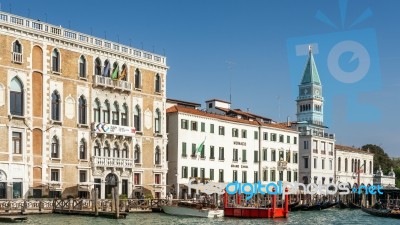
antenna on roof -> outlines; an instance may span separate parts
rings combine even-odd
[[[229,82],[229,101],[232,105],[232,68],[235,63],[231,61],[226,61],[227,65],[228,63],[229,77],[230,75],[229,79],[230,77]]]
[[[280,113],[281,115],[280,108],[280,96],[277,96],[278,104],[278,121],[280,121]]]

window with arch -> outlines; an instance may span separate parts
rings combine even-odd
[[[348,160],[349,159],[345,158],[345,172],[348,172]]]
[[[121,118],[121,125],[124,126],[128,126],[128,107],[126,103],[124,103],[122,107]]]
[[[22,63],[22,47],[21,43],[17,40],[13,43],[13,57],[12,59],[14,63]]]
[[[128,73],[128,69],[126,64],[123,64],[121,70],[120,79],[124,81],[127,81]]]
[[[112,124],[117,125],[119,125],[119,106],[118,102],[115,101],[113,105],[112,118]]]
[[[108,77],[110,77],[110,64],[108,60],[106,60],[105,59],[104,64],[103,76]]]
[[[109,125],[110,121],[110,104],[108,100],[106,100],[104,104],[105,104],[105,107],[103,111],[103,121],[104,123],[108,123]]]
[[[124,146],[122,150],[122,156],[120,157],[125,158],[129,158],[129,147],[127,143],[124,143]]]
[[[160,165],[161,163],[161,151],[159,146],[157,146],[155,150],[155,163],[156,165]]]
[[[78,114],[78,120],[79,124],[86,124],[87,122],[86,115],[87,117],[87,102],[84,96],[83,95],[79,97]]]
[[[103,156],[106,157],[111,157],[110,146],[108,141],[106,141],[103,148]]]
[[[18,77],[15,77],[11,80],[10,85],[10,111],[11,115],[23,116],[24,98],[23,87],[22,83]]]
[[[59,91],[53,91],[52,95],[51,96],[51,119],[55,121],[60,121],[61,119],[61,105],[60,96],[58,92]]]
[[[369,164],[369,173],[372,174],[373,172],[372,165],[372,161],[370,161]]]
[[[134,163],[140,163],[141,161],[141,153],[140,146],[137,144],[136,143],[134,150]]]
[[[155,112],[154,122],[155,124],[155,133],[161,133],[161,111],[157,108]]]
[[[113,157],[115,158],[119,158],[120,154],[119,156],[119,147],[118,143],[115,142],[114,144],[113,153]]]
[[[97,156],[101,156],[101,146],[99,141],[97,140],[95,141],[94,150],[94,155]]]
[[[101,104],[99,99],[97,98],[96,98],[94,103],[93,114],[94,118],[94,122],[100,123],[101,119],[100,121],[101,118],[100,117]]]
[[[98,58],[96,58],[95,61],[95,65],[94,72],[95,70],[95,75],[97,75],[101,76],[103,74],[101,73],[102,69],[101,60]]]
[[[86,78],[86,60],[84,56],[82,55],[79,60],[79,76],[82,78]]]
[[[341,171],[341,157],[339,157],[338,160],[338,171]]]
[[[56,158],[56,159],[60,158],[60,157],[59,140],[57,136],[53,136],[51,143],[51,158]]]
[[[160,93],[161,89],[161,78],[159,74],[157,72],[155,79],[155,92]]]
[[[52,71],[55,72],[60,72],[60,54],[58,50],[59,49],[54,49],[52,53]]]
[[[79,159],[84,160],[88,159],[87,158],[87,148],[86,141],[83,137],[80,141],[79,146]]]
[[[141,73],[138,68],[137,70],[136,68],[135,72],[134,77],[135,88],[140,89],[141,89]]]
[[[134,111],[134,126],[136,130],[137,131],[141,131],[141,110],[139,105],[136,105]]]

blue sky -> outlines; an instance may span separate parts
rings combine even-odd
[[[297,89],[304,67],[306,56],[293,56],[293,42],[303,42],[309,40],[319,44],[320,53],[315,55],[317,65],[324,88],[326,121],[331,133],[336,133],[337,143],[358,147],[368,143],[380,145],[392,156],[400,156],[400,123],[398,117],[400,94],[400,50],[400,26],[395,22],[400,21],[399,3],[395,0],[381,2],[364,0],[348,1],[346,13],[341,13],[338,1],[320,1],[316,0],[296,1],[283,0],[267,1],[231,1],[227,0],[179,1],[152,0],[148,1],[127,1],[119,0],[109,1],[73,0],[63,1],[47,0],[29,1],[14,0],[1,2],[1,10],[23,16],[41,20],[75,30],[122,43],[161,54],[165,52],[170,69],[168,73],[167,88],[167,97],[202,103],[207,99],[218,98],[229,100],[230,80],[232,89],[232,104],[234,108],[250,109],[251,112],[283,121],[288,116],[295,119]],[[363,81],[349,85],[337,82],[327,68],[326,58],[332,44],[350,38],[360,41],[369,52],[372,67],[370,71]],[[339,63],[351,71],[359,65],[357,60],[346,64],[352,56],[344,54]],[[368,9],[373,14],[354,26],[349,26]],[[324,14],[336,27],[331,26],[315,18],[318,11]],[[365,31],[372,28],[373,33]]]

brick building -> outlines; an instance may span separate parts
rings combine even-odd
[[[142,192],[162,197],[165,195],[165,188],[167,167],[166,158],[166,148],[165,103],[167,66],[165,57],[46,23],[0,12],[0,156],[0,198],[12,198],[50,196],[63,196],[86,197],[95,188],[99,188],[101,198],[107,197],[112,187],[117,186],[120,194],[125,194],[131,197]]]

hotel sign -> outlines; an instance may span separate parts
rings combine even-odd
[[[115,135],[132,136],[136,133],[136,129],[131,127],[115,125],[111,124],[103,123],[92,123],[92,131],[96,133],[109,134]]]
[[[246,142],[233,141],[235,142],[232,143],[235,145],[239,145],[246,146]]]

